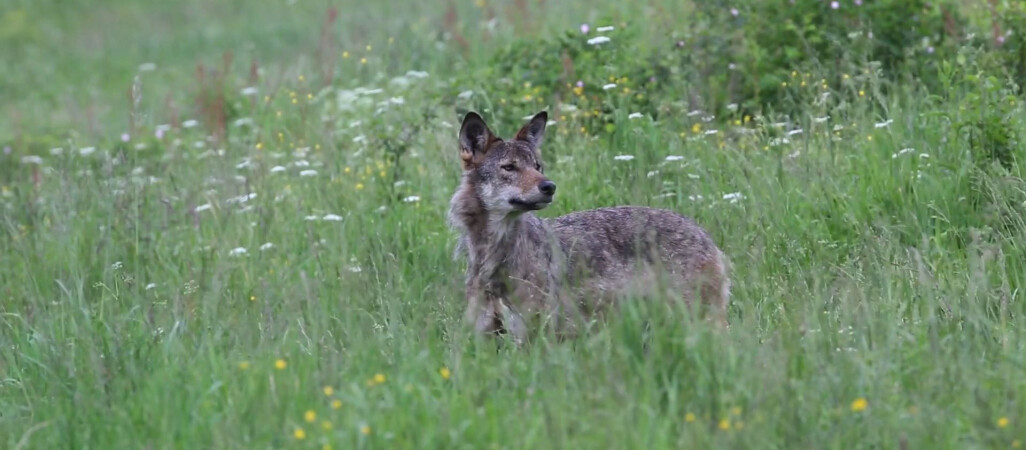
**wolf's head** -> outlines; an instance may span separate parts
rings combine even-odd
[[[482,207],[493,217],[543,209],[553,201],[556,185],[545,176],[540,149],[547,122],[547,113],[543,111],[532,117],[511,140],[504,140],[496,136],[478,114],[470,112],[464,117],[459,136],[460,152],[466,183],[480,201]]]

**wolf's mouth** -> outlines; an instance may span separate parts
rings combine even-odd
[[[532,201],[528,201],[520,199],[510,199],[509,202],[513,206],[523,210],[539,210],[543,209],[548,206],[551,202],[551,197],[546,200]]]

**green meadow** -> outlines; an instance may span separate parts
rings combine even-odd
[[[5,0],[0,15],[0,449],[440,448],[445,449],[986,449],[1021,448],[1026,440],[1026,143],[1026,8],[1016,1],[780,0],[753,2],[526,0],[331,2],[325,0],[109,1]],[[446,223],[447,206],[461,175],[456,136],[464,113],[478,111],[500,136],[512,136],[533,112],[550,111],[543,157],[559,192],[543,218],[601,206],[636,204],[672,209],[704,225],[731,260],[733,286],[728,331],[665,308],[655,298],[630,302],[587,334],[569,342],[540,341],[522,350],[474,335],[462,321],[464,260],[453,258],[455,236]]]

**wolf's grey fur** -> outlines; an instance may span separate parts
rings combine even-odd
[[[715,319],[725,326],[730,287],[726,258],[703,229],[689,219],[671,211],[637,206],[611,207],[578,212],[551,219],[541,219],[530,212],[545,208],[553,199],[556,187],[545,175],[540,151],[548,114],[540,111],[509,141],[495,136],[480,116],[472,112],[464,117],[459,137],[463,172],[460,183],[450,203],[449,222],[460,234],[456,252],[467,257],[466,288],[467,307],[465,317],[481,333],[510,333],[518,342],[526,339],[539,319],[551,323],[559,335],[573,335],[581,321],[597,315],[619,296],[660,285],[668,290],[657,293],[674,297],[691,305],[696,295],[713,309]]]

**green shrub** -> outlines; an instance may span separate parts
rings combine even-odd
[[[843,85],[843,75],[852,73],[870,61],[879,63],[886,77],[895,78],[908,75],[930,86],[936,85],[932,72],[936,61],[951,55],[956,47],[949,35],[956,33],[961,20],[945,2],[928,2],[924,0],[854,0],[834,1],[812,0],[769,0],[755,3],[741,10],[724,7],[721,2],[698,3],[698,8],[714,22],[727,22],[723,25],[709,27],[710,32],[734,29],[720,39],[731,41],[724,51],[704,52],[707,58],[718,59],[711,64],[736,69],[728,72],[708,73],[710,86],[727,86],[728,92],[709,92],[717,106],[737,102],[747,109],[790,109],[789,97],[799,94],[821,95]],[[797,87],[792,82],[794,72],[829,74],[813,81],[800,80]],[[695,45],[701,45],[701,38],[695,38]],[[734,78],[727,82],[716,78]]]

